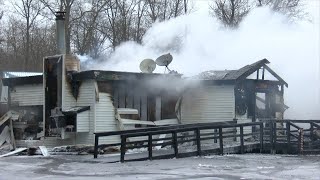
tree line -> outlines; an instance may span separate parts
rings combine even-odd
[[[181,15],[190,13],[192,11],[192,0],[93,0],[89,1],[85,0],[0,0],[0,70],[37,71],[42,71],[42,61],[43,57],[56,54],[56,43],[54,14],[57,10],[66,12],[65,17],[66,27],[66,49],[67,53],[76,53],[82,55],[86,54],[90,56],[94,59],[98,59],[107,55],[114,51],[115,48],[123,42],[130,41],[141,43],[142,38],[148,29],[157,21],[165,21]],[[220,20],[222,24],[229,28],[237,28],[243,19],[253,8],[261,6],[270,6],[274,11],[278,11],[293,18],[301,14],[301,4],[300,0],[211,0],[210,5],[211,15]]]

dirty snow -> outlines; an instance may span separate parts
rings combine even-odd
[[[319,179],[320,175],[320,156],[298,156],[276,155],[246,154],[244,155],[235,155],[215,156],[195,157],[176,159],[145,161],[128,162],[124,163],[108,163],[110,156],[99,156],[98,160],[90,156],[54,156],[50,157],[34,156],[15,156],[0,159],[0,179],[107,179],[174,179],[266,179]]]

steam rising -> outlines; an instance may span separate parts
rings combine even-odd
[[[209,70],[237,69],[261,59],[266,58],[271,62],[270,67],[288,82],[289,88],[285,90],[285,102],[290,108],[286,113],[286,118],[299,119],[320,119],[320,106],[319,39],[319,24],[307,21],[302,21],[289,24],[284,16],[273,12],[266,8],[259,8],[251,12],[240,26],[239,30],[226,30],[206,12],[199,11],[189,15],[179,17],[166,22],[156,23],[146,34],[143,39],[143,46],[132,42],[128,42],[121,44],[110,57],[106,63],[93,68],[98,69],[136,72],[140,72],[139,68],[139,64],[143,59],[150,58],[155,59],[162,54],[170,52],[173,56],[173,61],[169,67],[187,76],[192,76],[204,71]],[[158,66],[155,72],[164,73],[164,68]],[[319,15],[318,10],[315,15]]]

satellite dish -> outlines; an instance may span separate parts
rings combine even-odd
[[[157,58],[156,61],[155,61],[157,65],[162,66],[166,66],[166,67],[171,63],[173,58],[171,54],[169,53],[167,54],[165,54]]]
[[[140,70],[144,73],[151,73],[155,70],[156,66],[156,62],[154,60],[150,59],[144,59],[140,64]]]

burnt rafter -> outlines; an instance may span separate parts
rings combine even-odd
[[[275,77],[287,87],[288,87],[288,83],[286,82],[277,74],[269,67],[265,64],[262,66],[266,69]]]
[[[180,78],[181,76],[180,74],[176,75],[168,74],[145,73],[122,72],[116,71],[105,71],[95,70],[91,70],[89,71],[84,71],[77,73],[73,74],[73,80],[77,81],[81,81],[85,79],[94,79],[98,81],[118,80],[139,80],[147,78],[158,78],[156,77],[166,78],[164,77],[170,78],[175,77]]]

